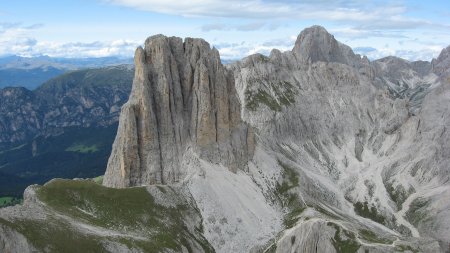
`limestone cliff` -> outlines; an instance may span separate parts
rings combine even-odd
[[[183,42],[181,38],[158,35],[148,38],[145,43],[145,49],[137,48],[135,55],[135,75],[131,94],[128,102],[122,107],[118,132],[108,164],[105,176],[104,185],[112,187],[124,187],[148,184],[163,184],[177,182],[183,179],[186,173],[181,164],[185,151],[191,149],[202,158],[214,163],[221,163],[234,172],[239,169],[245,169],[247,162],[253,151],[253,132],[240,119],[240,103],[236,93],[232,74],[222,66],[218,51],[213,48],[204,40],[188,38]]]

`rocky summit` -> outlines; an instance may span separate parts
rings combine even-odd
[[[410,62],[393,56],[373,61],[354,53],[351,48],[339,42],[321,26],[313,26],[301,32],[292,51],[281,52],[275,49],[267,56],[256,54],[226,66],[221,65],[219,52],[202,39],[184,39],[157,35],[146,39],[145,48],[137,48],[135,56],[135,73],[131,95],[121,110],[118,130],[102,185],[91,180],[53,180],[42,186],[34,185],[26,189],[23,204],[0,209],[0,252],[76,252],[71,245],[81,245],[82,252],[376,252],[446,252],[450,243],[450,150],[450,107],[450,69],[448,48],[430,62]]]
[[[219,53],[203,40],[187,38],[184,42],[179,38],[157,35],[146,39],[145,49],[137,48],[135,55],[135,74],[132,91],[128,102],[122,107],[117,135],[104,180],[104,185],[111,187],[123,187],[153,184],[168,184],[182,181],[186,176],[187,172],[183,162],[184,154],[191,149],[203,159],[210,162],[222,164],[234,171],[245,168],[254,148],[252,131],[240,118],[240,105],[235,88],[232,73],[224,68],[220,61]]]

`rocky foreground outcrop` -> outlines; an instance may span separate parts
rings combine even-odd
[[[251,158],[254,147],[252,130],[240,118],[240,104],[235,90],[233,75],[222,66],[218,51],[213,48],[204,40],[187,38],[184,42],[179,38],[157,35],[146,39],[145,48],[137,48],[135,55],[135,74],[132,91],[129,100],[122,108],[117,135],[104,179],[104,185],[112,187],[124,187],[151,184],[166,184],[182,181],[187,174],[182,165],[183,156],[187,149],[192,149],[204,159],[214,163],[221,163],[233,171],[246,168],[247,161]]]

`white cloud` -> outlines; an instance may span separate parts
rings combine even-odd
[[[11,55],[16,55],[30,57],[34,56],[47,55],[53,57],[98,57],[113,56],[132,57],[135,48],[143,43],[139,41],[125,40],[102,41],[90,42],[88,43],[80,42],[60,43],[48,41],[38,41],[30,34],[43,26],[40,24],[34,24],[25,26],[20,23],[0,23],[0,56]]]
[[[207,24],[202,26],[201,29],[201,30],[205,32],[214,31],[222,31],[229,30],[232,28],[227,25],[222,23],[216,23],[212,24]]]
[[[114,41],[108,41],[85,43],[78,42],[76,43],[59,43],[43,41],[45,42],[37,42],[35,46],[25,54],[21,54],[22,56],[26,56],[47,55],[51,57],[74,57],[78,58],[83,57],[99,57],[116,56],[129,58],[132,57],[136,47],[142,44],[143,42],[127,40],[116,40]]]
[[[20,23],[10,23],[4,22],[6,23],[0,23],[0,55],[10,54],[14,54],[17,52],[26,52],[32,50],[32,47],[36,45],[37,41],[33,38],[29,36],[29,32],[42,26],[43,25],[37,24],[28,26],[24,26]]]
[[[402,30],[389,30],[373,29],[369,30],[365,29],[350,27],[340,27],[342,28],[338,28],[330,29],[329,32],[336,36],[341,37],[343,37],[349,39],[355,39],[375,37],[382,38],[408,38],[404,33]]]
[[[434,26],[440,24],[435,24],[426,20],[408,17],[406,14],[408,10],[407,6],[390,1],[379,0],[370,2],[357,0],[343,1],[324,0],[308,1],[293,1],[244,0],[193,0],[189,1],[169,0],[162,1],[158,0],[99,0],[108,3],[153,12],[184,16],[235,18],[254,19],[269,19],[318,20],[324,21],[343,22],[368,29],[411,29],[423,26]]]
[[[394,56],[399,57],[406,60],[411,61],[425,60],[430,61],[438,56],[442,49],[442,47],[436,46],[431,47],[427,47],[416,50],[398,49],[387,47],[376,48],[370,47],[361,47],[353,48],[354,52],[362,55],[366,55],[370,60],[375,60],[383,58],[389,56]]]
[[[269,55],[271,50],[275,49],[275,48],[281,51],[287,51],[292,49],[294,45],[296,37],[292,36],[288,38],[270,40],[257,43],[249,43],[245,42],[239,43],[225,43],[213,45],[218,49],[222,60],[239,60],[244,57],[257,53]]]
[[[140,10],[185,16],[197,16],[220,17],[236,17],[257,18],[262,18],[273,17],[283,15],[293,15],[293,10],[290,5],[283,3],[264,2],[260,0],[251,0],[247,1],[231,0],[227,1],[215,0],[201,0],[181,1],[167,0],[163,1],[157,0],[102,0],[104,2],[135,8]]]
[[[239,24],[233,24],[217,23],[202,25],[201,30],[205,32],[214,31],[238,31],[245,32],[261,30],[266,30],[271,31],[275,30],[281,26],[278,24],[273,23],[269,24],[262,22],[251,22],[253,23]]]
[[[430,33],[426,36],[416,33],[413,38],[405,29],[409,26],[405,25],[402,29],[377,29],[373,27],[363,26],[371,20],[382,14],[375,10],[366,17],[353,5],[343,6],[354,11],[348,13],[351,19],[360,20],[353,25],[343,25],[333,26],[329,31],[342,41],[354,47],[356,52],[367,56],[371,59],[376,59],[391,55],[398,56],[410,60],[429,60],[438,55],[440,51],[447,44],[439,42],[448,41],[449,35],[447,30],[426,30]],[[132,57],[136,47],[142,45],[143,41],[131,40],[116,40],[85,42],[61,42],[38,40],[34,37],[43,26],[39,24],[0,23],[0,56],[8,55],[33,56],[46,55],[54,57],[100,57],[111,56]],[[219,49],[222,59],[229,60],[239,59],[254,53],[260,53],[268,55],[274,47],[282,51],[291,50],[296,38],[296,34],[279,39],[266,40],[277,35],[281,38],[279,31],[273,33],[266,32],[277,28],[282,22],[271,20],[255,20],[245,23],[239,23],[235,20],[227,23],[222,19],[219,23],[214,23],[201,27],[203,31],[230,31],[230,35],[235,31],[240,32],[259,31],[261,40],[244,36],[241,41],[253,40],[253,41],[238,43],[226,43],[226,36],[221,35],[219,39],[213,39],[213,41],[224,41],[224,43],[212,44]],[[213,5],[221,1],[211,0],[197,0],[197,1],[181,4],[199,12],[201,8],[194,8],[196,4],[209,2]],[[405,10],[401,8],[393,7],[385,12],[396,15],[390,18],[400,21],[404,20],[399,13]],[[338,8],[329,13],[332,19],[339,19],[344,18],[342,8]],[[311,11],[305,14],[310,17],[326,15],[325,13]],[[267,5],[267,3],[260,1],[250,1],[249,5]],[[278,1],[278,5],[291,5],[286,1]],[[391,48],[385,46],[385,40],[389,40],[392,46]],[[232,0],[231,5],[240,1]],[[245,9],[246,5],[241,7],[245,11],[250,11]],[[393,45],[392,41],[396,41],[397,45]],[[130,2],[145,2],[135,0]],[[125,2],[125,0],[113,0]],[[381,20],[378,25],[382,25]]]

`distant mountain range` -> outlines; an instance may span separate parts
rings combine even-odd
[[[11,87],[0,89],[0,196],[19,196],[26,186],[36,183],[42,183],[54,177],[68,178],[79,177],[90,177],[103,174],[116,131],[119,112],[122,105],[126,100],[130,91],[134,71],[131,65],[122,65],[108,67],[70,71],[46,82],[33,91],[20,87]]]
[[[81,69],[102,67],[127,64],[132,64],[132,58],[103,57],[99,58],[54,58],[46,56],[32,57],[9,56],[0,58],[0,88],[9,87],[24,87],[31,90],[36,88],[48,80],[68,71]]]

